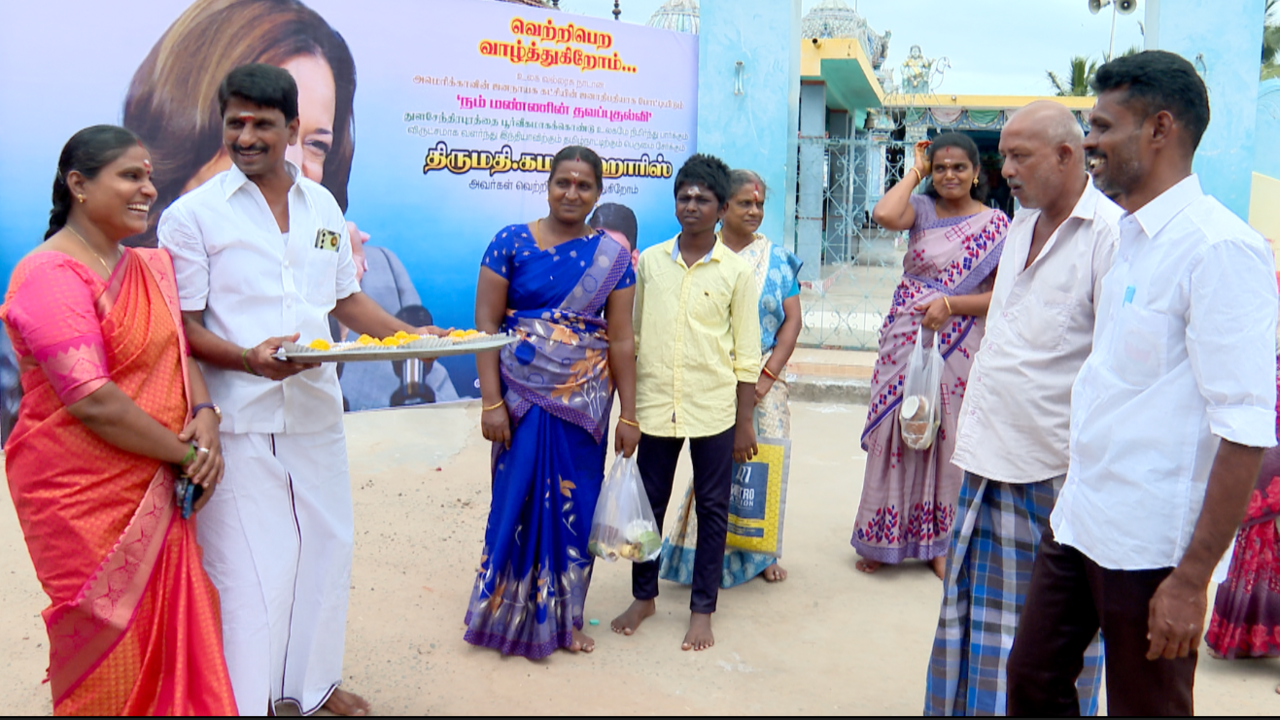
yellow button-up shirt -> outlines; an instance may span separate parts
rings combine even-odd
[[[640,427],[645,434],[663,437],[704,437],[720,434],[736,422],[737,383],[756,383],[761,367],[758,292],[751,267],[718,240],[709,254],[689,268],[680,255],[678,237],[644,251],[639,258],[634,309],[634,326],[637,355],[637,411]]]

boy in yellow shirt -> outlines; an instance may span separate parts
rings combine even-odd
[[[758,293],[750,266],[716,239],[716,225],[723,216],[729,197],[729,167],[715,157],[697,153],[682,166],[675,179],[676,214],[682,230],[675,238],[642,252],[638,265],[633,324],[637,351],[637,412],[641,433],[637,465],[661,531],[671,494],[677,461],[687,438],[690,442],[697,524],[697,541],[689,628],[681,648],[701,651],[714,645],[710,616],[715,610],[724,553],[733,461],[747,462],[757,452],[753,427],[754,394],[761,360],[758,315]],[[659,562],[634,563],[632,573],[634,603],[611,623],[613,631],[630,636],[656,609]]]

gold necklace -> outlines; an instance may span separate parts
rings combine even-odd
[[[548,247],[543,247],[543,243],[541,237],[543,235],[541,223],[544,218],[539,218],[531,228],[531,233],[534,237],[535,243],[541,251],[546,251],[563,243],[557,243]],[[588,223],[584,221],[582,225],[586,232],[577,237],[582,237],[591,235],[595,232]]]
[[[112,273],[111,268],[105,260],[73,227],[68,224],[63,226],[79,239],[84,245],[103,265],[107,272],[108,276]]]

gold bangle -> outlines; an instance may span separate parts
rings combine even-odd
[[[488,411],[495,410],[505,405],[505,399],[491,406],[483,407],[483,411]]]
[[[922,183],[923,181],[923,177],[919,170],[913,166],[909,170],[909,172],[914,172],[917,176],[917,184]]]
[[[766,364],[762,368],[762,372],[775,381],[778,381],[779,379],[778,375],[769,370]]]
[[[639,429],[640,427],[639,423],[619,416],[619,422],[623,423],[636,428]]]
[[[944,295],[943,297],[944,303],[949,315],[954,315],[954,314],[950,305],[948,297]]]

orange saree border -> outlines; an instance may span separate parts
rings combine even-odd
[[[49,610],[45,618],[50,641],[50,661],[49,676],[55,705],[64,700],[111,652],[129,627],[151,578],[175,514],[173,488],[174,472],[164,464],[156,473],[141,504],[118,542],[72,602]]]

